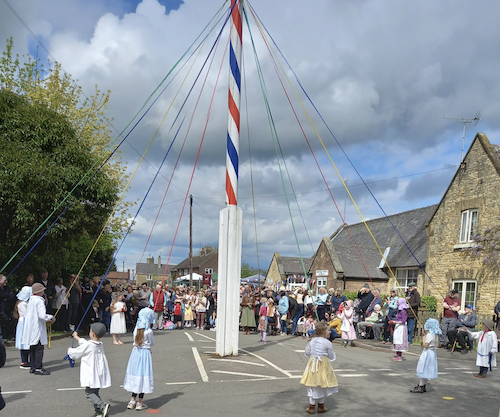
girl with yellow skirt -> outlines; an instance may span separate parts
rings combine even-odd
[[[306,410],[307,413],[314,414],[316,405],[318,403],[318,413],[322,413],[327,411],[324,405],[326,397],[334,393],[338,392],[338,383],[331,364],[336,358],[332,345],[329,339],[330,335],[330,328],[325,322],[321,322],[316,325],[315,332],[312,338],[308,343],[305,350],[305,356],[309,358],[300,383],[307,387],[307,394],[309,398],[309,406]]]

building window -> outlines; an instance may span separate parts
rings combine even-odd
[[[205,274],[213,274],[213,268],[205,268]]]
[[[414,282],[418,285],[418,275],[419,269],[397,269],[396,272],[396,278],[399,285],[397,286],[401,287],[401,291],[406,291],[408,288],[408,284],[413,281]]]
[[[189,269],[187,268],[184,269],[184,274],[182,275],[186,275],[189,274]]]
[[[476,209],[469,209],[471,210],[466,210],[461,213],[461,222],[460,239],[460,243],[466,243],[472,241],[472,237],[477,234],[478,210]]]
[[[463,312],[466,305],[472,305],[475,309],[476,297],[476,281],[468,280],[463,280],[459,281],[453,281],[453,288],[458,289],[458,295],[461,301],[461,312]]]
[[[327,277],[325,277],[319,278],[318,276],[317,280],[317,284],[318,290],[321,287],[325,287],[326,289],[327,283]]]

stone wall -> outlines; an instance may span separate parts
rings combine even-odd
[[[277,260],[277,257],[279,257],[279,254],[275,253],[272,260],[267,273],[265,281],[265,285],[271,285],[284,279],[281,275],[279,271]]]
[[[328,250],[326,246],[324,241],[322,240],[309,270],[311,274],[312,279],[317,282],[319,278],[326,278],[323,276],[317,276],[315,271],[328,271],[327,280],[327,289],[332,288],[336,289],[339,288],[342,290],[344,285],[342,277],[336,272]],[[312,289],[316,291],[317,287]]]
[[[481,139],[488,144],[486,137],[477,135],[465,159],[466,165],[465,169],[460,169],[450,185],[433,218],[427,228],[428,242],[427,263],[427,271],[432,281],[426,278],[419,283],[419,292],[423,295],[435,295],[438,300],[438,306],[453,286],[454,281],[461,280],[468,280],[476,282],[476,312],[484,314],[491,312],[498,301],[500,296],[500,289],[498,285],[498,273],[484,268],[478,260],[472,258],[461,251],[460,239],[461,211],[469,209],[478,209],[478,225],[477,229],[479,233],[488,227],[499,224],[500,214],[499,198],[500,194],[500,180],[498,172],[482,146]]]

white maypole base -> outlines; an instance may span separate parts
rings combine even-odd
[[[220,356],[238,356],[239,329],[239,293],[241,273],[242,224],[242,211],[237,205],[230,205],[220,211],[219,247],[218,256],[218,272],[217,311],[216,354]]]

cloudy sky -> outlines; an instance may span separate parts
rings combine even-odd
[[[492,143],[499,143],[500,83],[499,27],[500,3],[496,1],[422,0],[417,2],[316,0],[309,2],[294,0],[256,0],[248,2],[268,32],[264,40],[253,15],[249,13],[250,32],[245,23],[240,162],[239,202],[244,215],[243,261],[266,270],[274,252],[289,256],[311,256],[323,236],[330,236],[342,223],[341,214],[349,224],[361,221],[356,206],[366,220],[383,216],[379,204],[388,215],[439,202],[459,164],[462,148],[462,123],[445,117],[473,117],[479,110],[482,118],[478,125],[467,125],[465,151],[478,131],[485,132]],[[169,263],[178,263],[189,254],[189,205],[182,212],[201,139],[203,143],[189,193],[193,195],[193,239],[195,252],[204,244],[217,245],[219,212],[225,203],[225,153],[227,129],[227,28],[216,43],[230,5],[222,1],[168,0],[0,0],[0,48],[4,51],[6,38],[13,37],[17,54],[47,59],[46,49],[79,83],[89,96],[95,87],[113,91],[108,114],[116,131],[122,131],[185,52],[190,51],[160,88],[168,86],[120,149],[130,173],[136,172],[125,198],[141,203],[174,138],[176,138],[130,234],[117,255],[117,269],[134,269],[142,254],[168,259],[176,228],[180,226]],[[147,241],[172,174],[172,181],[147,248]],[[355,204],[347,197],[338,175],[346,179]],[[259,81],[255,55],[261,68],[265,99]],[[139,161],[154,136],[154,140],[140,167]],[[315,132],[319,135],[331,155],[332,164]],[[271,129],[265,103],[267,99],[272,117]],[[298,76],[305,94],[293,77]],[[44,44],[40,47],[30,31]],[[129,214],[135,217],[138,205]]]

